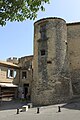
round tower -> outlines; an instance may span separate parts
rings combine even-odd
[[[71,95],[71,87],[69,75],[69,71],[67,57],[67,30],[66,21],[60,18],[45,18],[47,19],[42,19],[36,22],[35,21],[34,28],[34,53],[33,68],[33,76],[32,91],[32,95],[31,97],[33,104],[38,105],[46,105],[50,104],[59,103],[63,101],[65,101],[69,99]]]

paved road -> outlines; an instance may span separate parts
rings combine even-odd
[[[64,104],[65,105],[60,104],[61,107],[62,105],[61,109],[61,112],[57,112],[58,110],[58,105],[54,105],[48,106],[40,107],[40,112],[38,115],[36,112],[37,108],[31,108],[27,111],[25,112],[21,112],[18,114],[16,114],[16,107],[20,107],[19,106],[21,107],[22,103],[18,103],[12,102],[14,104],[9,104],[9,106],[7,102],[7,104],[6,103],[2,106],[1,104],[0,108],[4,108],[3,107],[6,109],[0,109],[0,120],[80,120],[80,103],[78,103]],[[11,106],[15,106],[14,108]],[[6,104],[6,107],[3,106],[5,106]],[[10,106],[12,107],[9,107]],[[8,107],[8,110],[7,108]]]

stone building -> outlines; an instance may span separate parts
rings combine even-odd
[[[18,97],[22,98],[26,98],[29,102],[31,99],[31,92],[32,84],[33,70],[32,66],[33,56],[27,56],[19,58],[18,62],[19,70],[19,85],[18,83],[19,91],[19,96]]]
[[[17,65],[10,62],[2,61],[0,61],[0,98],[3,99],[7,98],[5,99],[10,98],[16,98],[17,96],[17,90],[18,86],[17,85],[19,84],[14,84],[14,80],[16,83],[19,83],[18,79],[19,81],[18,75],[19,67]]]
[[[7,61],[0,61],[0,98],[8,100],[12,98],[24,98],[28,100],[29,102],[31,98],[31,89],[32,85],[31,87],[32,83],[31,85],[32,81],[32,78],[33,74],[32,76],[33,71],[32,66],[32,62],[33,56],[24,56],[26,57],[22,57],[18,59],[14,57],[12,58],[8,58]]]
[[[69,99],[75,96],[79,96],[80,94],[80,23],[65,23],[67,22],[63,19],[59,18],[43,18],[45,19],[38,20],[38,21],[34,23],[34,48],[33,69],[33,73],[32,92],[31,96],[32,100],[32,103],[36,105],[45,105],[57,103],[64,102],[68,101]]]
[[[33,103],[33,105],[46,105],[58,103],[65,102],[69,100],[74,97],[79,97],[80,95],[80,22],[72,23],[66,23],[65,19],[52,17],[50,18],[46,18],[39,20],[38,21],[34,23],[34,55],[22,57],[17,60],[16,58],[7,60],[8,64],[2,66],[5,66],[12,69],[12,68],[16,69],[17,73],[16,72],[16,76],[12,81],[12,77],[10,81],[6,77],[6,81],[13,83],[13,84],[18,86],[18,90],[17,95],[20,98],[25,98]],[[1,73],[0,76],[0,84],[4,82],[5,82],[3,78],[1,78]],[[0,62],[0,69],[2,64]],[[12,76],[12,72],[11,75]]]

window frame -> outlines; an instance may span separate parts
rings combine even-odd
[[[45,49],[44,49],[40,50],[40,52],[41,56],[45,56],[46,54],[46,53]]]
[[[27,71],[22,71],[22,76],[21,77],[22,79],[27,79]],[[25,74],[24,73],[25,73]],[[23,75],[24,74],[24,75]]]
[[[11,79],[11,78],[15,78],[17,74],[17,71],[15,69],[9,68],[7,69],[7,78]],[[11,71],[13,72],[11,73]],[[12,74],[12,75],[11,75]]]

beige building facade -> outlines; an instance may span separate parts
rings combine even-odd
[[[0,97],[1,99],[10,98],[16,98],[17,96],[17,91],[18,85],[19,84],[14,84],[14,81],[16,81],[16,83],[18,83],[18,75],[19,67],[17,65],[10,62],[4,61],[0,61]]]
[[[33,71],[32,66],[32,62],[33,56],[24,56],[26,57],[22,57],[18,59],[16,58],[8,58],[7,61],[0,61],[0,91],[1,99],[3,100],[11,98],[13,99],[14,98],[27,99],[25,100],[30,101],[31,99],[31,88],[32,78],[33,74],[32,76]]]

